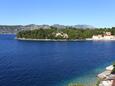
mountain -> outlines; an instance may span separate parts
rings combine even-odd
[[[96,28],[90,25],[75,25],[71,27],[78,28],[85,29],[90,28],[88,29],[92,29]]]
[[[7,25],[0,25],[0,33],[10,33],[14,34],[18,32],[19,31],[23,30],[24,28],[24,26],[18,25],[11,25],[13,26]]]
[[[0,25],[0,35],[2,33],[6,33],[4,34],[8,33],[15,34],[20,31],[23,30],[27,30],[40,29],[40,28],[45,29],[51,29],[49,28],[54,27],[58,29],[64,29],[68,27],[72,27],[78,29],[78,28],[83,29],[89,28],[90,29],[94,29],[94,27],[89,25],[78,25],[68,26],[56,24],[49,26],[51,25],[40,25],[31,24],[27,25],[24,25],[26,26],[20,25]]]

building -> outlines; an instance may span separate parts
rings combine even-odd
[[[69,38],[68,35],[68,34],[61,32],[57,32],[59,33],[56,33],[55,37],[59,37],[60,36],[66,39]]]
[[[93,35],[92,38],[94,40],[115,40],[115,36],[110,33],[112,32],[106,32],[103,34],[97,35]]]
[[[92,39],[96,40],[103,39],[102,35],[93,35]]]

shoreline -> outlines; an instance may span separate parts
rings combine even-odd
[[[114,69],[114,65],[109,65],[111,66],[107,66],[104,71],[104,72],[101,73],[96,76],[100,79],[98,80],[100,80],[98,84],[100,86],[114,86],[115,82],[114,84],[115,80],[115,74],[113,73],[112,73]]]
[[[63,41],[61,42],[66,41],[86,41],[86,39],[74,39],[76,40],[72,39],[71,40],[63,39],[32,39],[20,38],[15,38],[16,40],[25,41],[55,41],[53,42],[58,41]]]
[[[86,40],[97,41],[115,41],[115,39],[98,39],[86,38]]]
[[[29,39],[23,38],[16,38],[18,37],[14,38],[17,40],[24,41],[63,41],[61,42],[66,41],[115,41],[115,39],[100,39],[96,40],[88,38],[86,39],[69,39],[71,40],[65,39],[33,39],[27,38]]]

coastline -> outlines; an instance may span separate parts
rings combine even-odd
[[[96,40],[91,38],[83,39],[69,39],[71,40],[65,39],[33,39],[27,38],[29,39],[23,38],[16,38],[18,37],[14,38],[17,40],[24,41],[55,41],[53,42],[57,41],[61,41],[59,42],[63,41],[61,42],[66,41],[115,41],[115,39],[98,39]]]
[[[86,40],[93,41],[115,41],[115,39],[98,39],[86,38]]]
[[[98,80],[100,80],[98,84],[100,86],[114,86],[115,82],[115,74],[113,73],[114,67],[114,65],[109,65],[111,66],[107,66],[104,71],[104,72],[101,73],[96,76],[100,79]]]
[[[61,42],[66,41],[86,41],[86,39],[69,39],[71,40],[63,39],[32,39],[20,38],[16,38],[18,37],[14,38],[17,40],[24,41],[55,41],[53,42],[58,41],[63,41]]]

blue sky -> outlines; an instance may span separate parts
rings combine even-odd
[[[115,0],[0,0],[0,24],[5,25],[5,24],[10,25],[15,25],[20,24],[24,25],[29,24],[50,24],[48,25],[57,24],[71,25],[80,24],[85,24],[92,25],[98,27],[110,27],[115,26]]]

